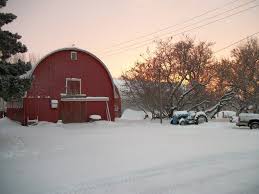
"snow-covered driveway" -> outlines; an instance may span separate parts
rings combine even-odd
[[[60,194],[79,194],[87,193],[100,194],[104,193],[121,194],[136,193],[140,194],[207,193],[240,193],[259,194],[259,130],[252,131],[247,128],[238,128],[233,124],[225,122],[211,122],[197,126],[193,125],[187,126],[173,126],[166,123],[162,125],[155,122],[145,121],[132,121],[120,120],[114,123],[103,122],[83,124],[61,124],[41,123],[37,126],[31,127],[23,127],[6,119],[0,119],[0,193],[7,194],[19,193],[30,194]]]

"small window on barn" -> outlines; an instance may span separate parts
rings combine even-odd
[[[71,53],[71,60],[77,60],[77,52],[73,51]]]

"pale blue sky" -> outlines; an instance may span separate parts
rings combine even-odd
[[[3,11],[15,13],[18,17],[17,20],[6,27],[6,28],[23,36],[22,40],[27,46],[30,52],[37,54],[42,56],[53,50],[64,47],[68,47],[74,44],[78,47],[89,51],[98,56],[108,67],[114,77],[117,77],[130,66],[139,58],[139,54],[144,52],[147,46],[152,46],[152,44],[137,48],[118,53],[118,48],[110,46],[128,40],[134,39],[139,36],[147,34],[181,22],[212,9],[222,6],[232,0],[135,0],[102,0],[104,1],[93,0],[9,0],[6,7]],[[219,49],[249,35],[259,31],[259,7],[257,7],[199,29],[188,32],[187,34],[199,40],[205,40],[215,42],[214,50]],[[234,11],[221,16],[223,17],[227,15],[259,4],[258,0],[253,1],[249,0],[239,0],[229,6],[195,20],[185,25],[189,25],[200,20],[204,19],[238,6],[248,2],[250,3]],[[151,38],[159,38],[162,33],[174,34],[172,31],[185,26],[184,25],[171,28],[166,31],[138,40],[139,41],[144,41]],[[218,54],[220,56],[228,56],[229,49]],[[113,51],[109,53],[103,54],[107,49]],[[188,29],[188,28],[177,31],[178,33]],[[113,52],[118,54],[107,56]],[[129,45],[137,43],[132,41]],[[179,39],[179,35],[175,39]]]

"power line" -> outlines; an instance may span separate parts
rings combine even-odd
[[[222,48],[217,50],[217,51],[214,52],[214,54],[222,51],[228,48],[241,42],[256,35],[257,34],[259,34],[259,31],[242,39],[233,43],[226,46]]]
[[[207,11],[201,14],[188,19],[183,21],[183,22],[172,25],[161,29],[156,31],[139,36],[133,39],[127,40],[128,41],[123,41],[113,45],[105,50],[125,44],[150,36],[158,33],[169,29],[186,23],[201,17],[210,13],[214,12],[218,10],[226,7],[239,1],[241,0],[233,0],[235,1],[231,1],[223,5],[213,9]]]
[[[166,35],[171,34],[174,32],[176,32],[192,26],[198,24],[207,20],[209,20],[217,17],[221,15],[223,15],[227,13],[237,9],[253,2],[257,0],[253,0],[248,2],[231,9],[230,9],[219,14],[213,15],[215,16],[208,17],[192,24],[185,26],[169,32],[163,34],[158,37],[162,37]],[[128,48],[139,44],[152,41],[158,38],[156,37],[154,38],[155,37],[152,38],[129,45],[117,48],[118,49],[113,49],[109,51],[104,52],[101,54],[105,54],[118,51],[125,49],[123,48]],[[180,34],[184,33],[182,32],[178,33]]]
[[[167,38],[173,36],[175,36],[183,34],[187,32],[193,31],[194,30],[199,29],[206,26],[211,24],[222,20],[233,16],[249,10],[253,8],[258,7],[259,5],[255,5],[251,7],[250,7],[226,16],[218,19],[216,20],[211,21],[207,23],[190,29],[174,34],[169,35],[171,36],[164,37]],[[140,48],[147,45],[151,43],[158,38],[153,38],[139,43],[147,42],[148,43],[146,43],[139,45],[138,44],[140,43],[129,45],[128,47],[124,47],[116,50],[114,50],[119,52],[112,53],[104,56],[110,56],[118,54],[132,49]],[[139,46],[134,47],[132,47],[136,45],[137,45]],[[112,52],[114,51],[109,51]]]

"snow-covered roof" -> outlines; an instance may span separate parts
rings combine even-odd
[[[184,115],[188,114],[188,111],[176,111],[175,110],[174,115]]]
[[[254,117],[259,118],[259,114],[251,113],[240,113],[239,116],[248,117]]]
[[[124,83],[125,82],[121,79],[114,78],[114,80],[113,78],[114,83],[119,90],[123,87]]]

